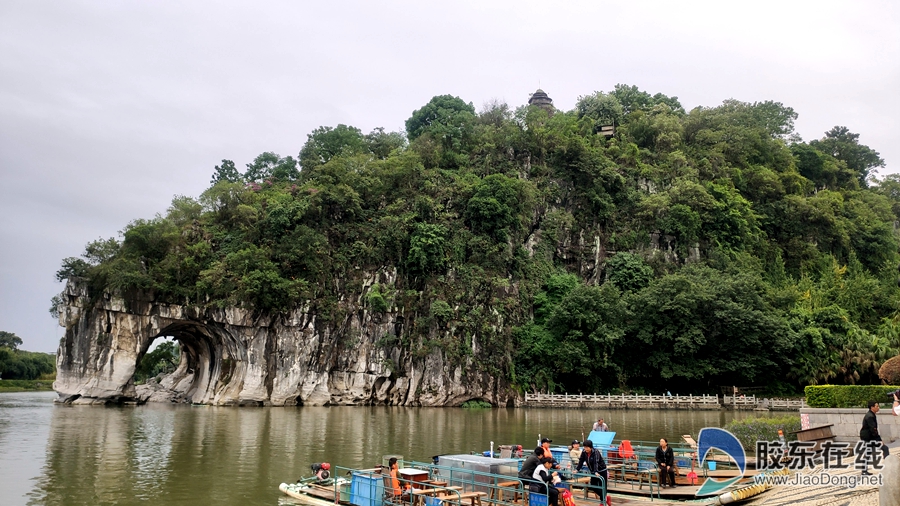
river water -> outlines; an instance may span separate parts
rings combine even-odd
[[[365,407],[235,408],[158,404],[130,407],[55,406],[53,392],[0,394],[0,505],[25,505],[154,504],[165,505],[288,505],[276,485],[310,475],[309,464],[320,461],[351,468],[372,467],[381,462],[383,455],[402,455],[407,460],[429,461],[433,455],[487,450],[493,440],[495,445],[516,443],[534,449],[538,433],[553,439],[555,444],[564,445],[588,432],[595,418],[602,415],[618,439],[657,440],[662,436],[677,442],[682,434],[697,434],[702,427],[721,427],[734,418],[754,414],[726,411],[620,410],[604,412],[573,409],[493,409]]]

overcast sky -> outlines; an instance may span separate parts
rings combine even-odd
[[[311,129],[324,125],[350,124],[367,132],[378,126],[401,131],[405,120],[434,95],[453,94],[480,106],[495,98],[519,107],[540,85],[562,110],[572,109],[579,95],[611,90],[617,83],[633,84],[645,91],[677,96],[685,107],[716,106],[729,97],[747,102],[773,100],[794,108],[799,115],[795,127],[804,140],[813,140],[835,125],[846,125],[888,162],[881,175],[900,171],[900,8],[893,2],[740,2],[482,1],[462,2],[168,2],[53,2],[1,0],[0,5],[0,283],[0,329],[18,334],[28,350],[55,351],[63,332],[49,315],[50,298],[63,288],[53,277],[63,257],[80,255],[87,241],[116,236],[129,221],[164,213],[174,195],[198,196],[208,185],[214,166],[226,157],[242,168],[263,150],[296,156]]]

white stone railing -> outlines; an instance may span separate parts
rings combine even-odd
[[[635,406],[639,405],[656,406],[661,405],[686,406],[702,406],[719,407],[720,403],[717,396],[711,395],[686,396],[676,395],[671,396],[659,395],[644,395],[608,394],[604,395],[590,394],[558,394],[526,393],[525,398],[526,404],[602,404],[611,404]]]
[[[721,399],[715,395],[639,395],[617,394],[561,394],[525,393],[525,405],[537,407],[578,406],[596,406],[642,408],[658,408],[715,409],[722,407],[737,409],[752,409],[795,410],[806,407],[805,399],[778,399],[760,398],[754,395],[746,396],[725,396]]]

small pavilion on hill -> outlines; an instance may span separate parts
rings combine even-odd
[[[528,101],[528,105],[540,107],[552,113],[554,109],[553,105],[552,100],[542,89],[537,89],[530,97]]]

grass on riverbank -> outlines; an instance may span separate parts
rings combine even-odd
[[[37,380],[0,380],[0,393],[7,392],[38,391],[52,391],[53,380],[46,380],[41,379]]]

